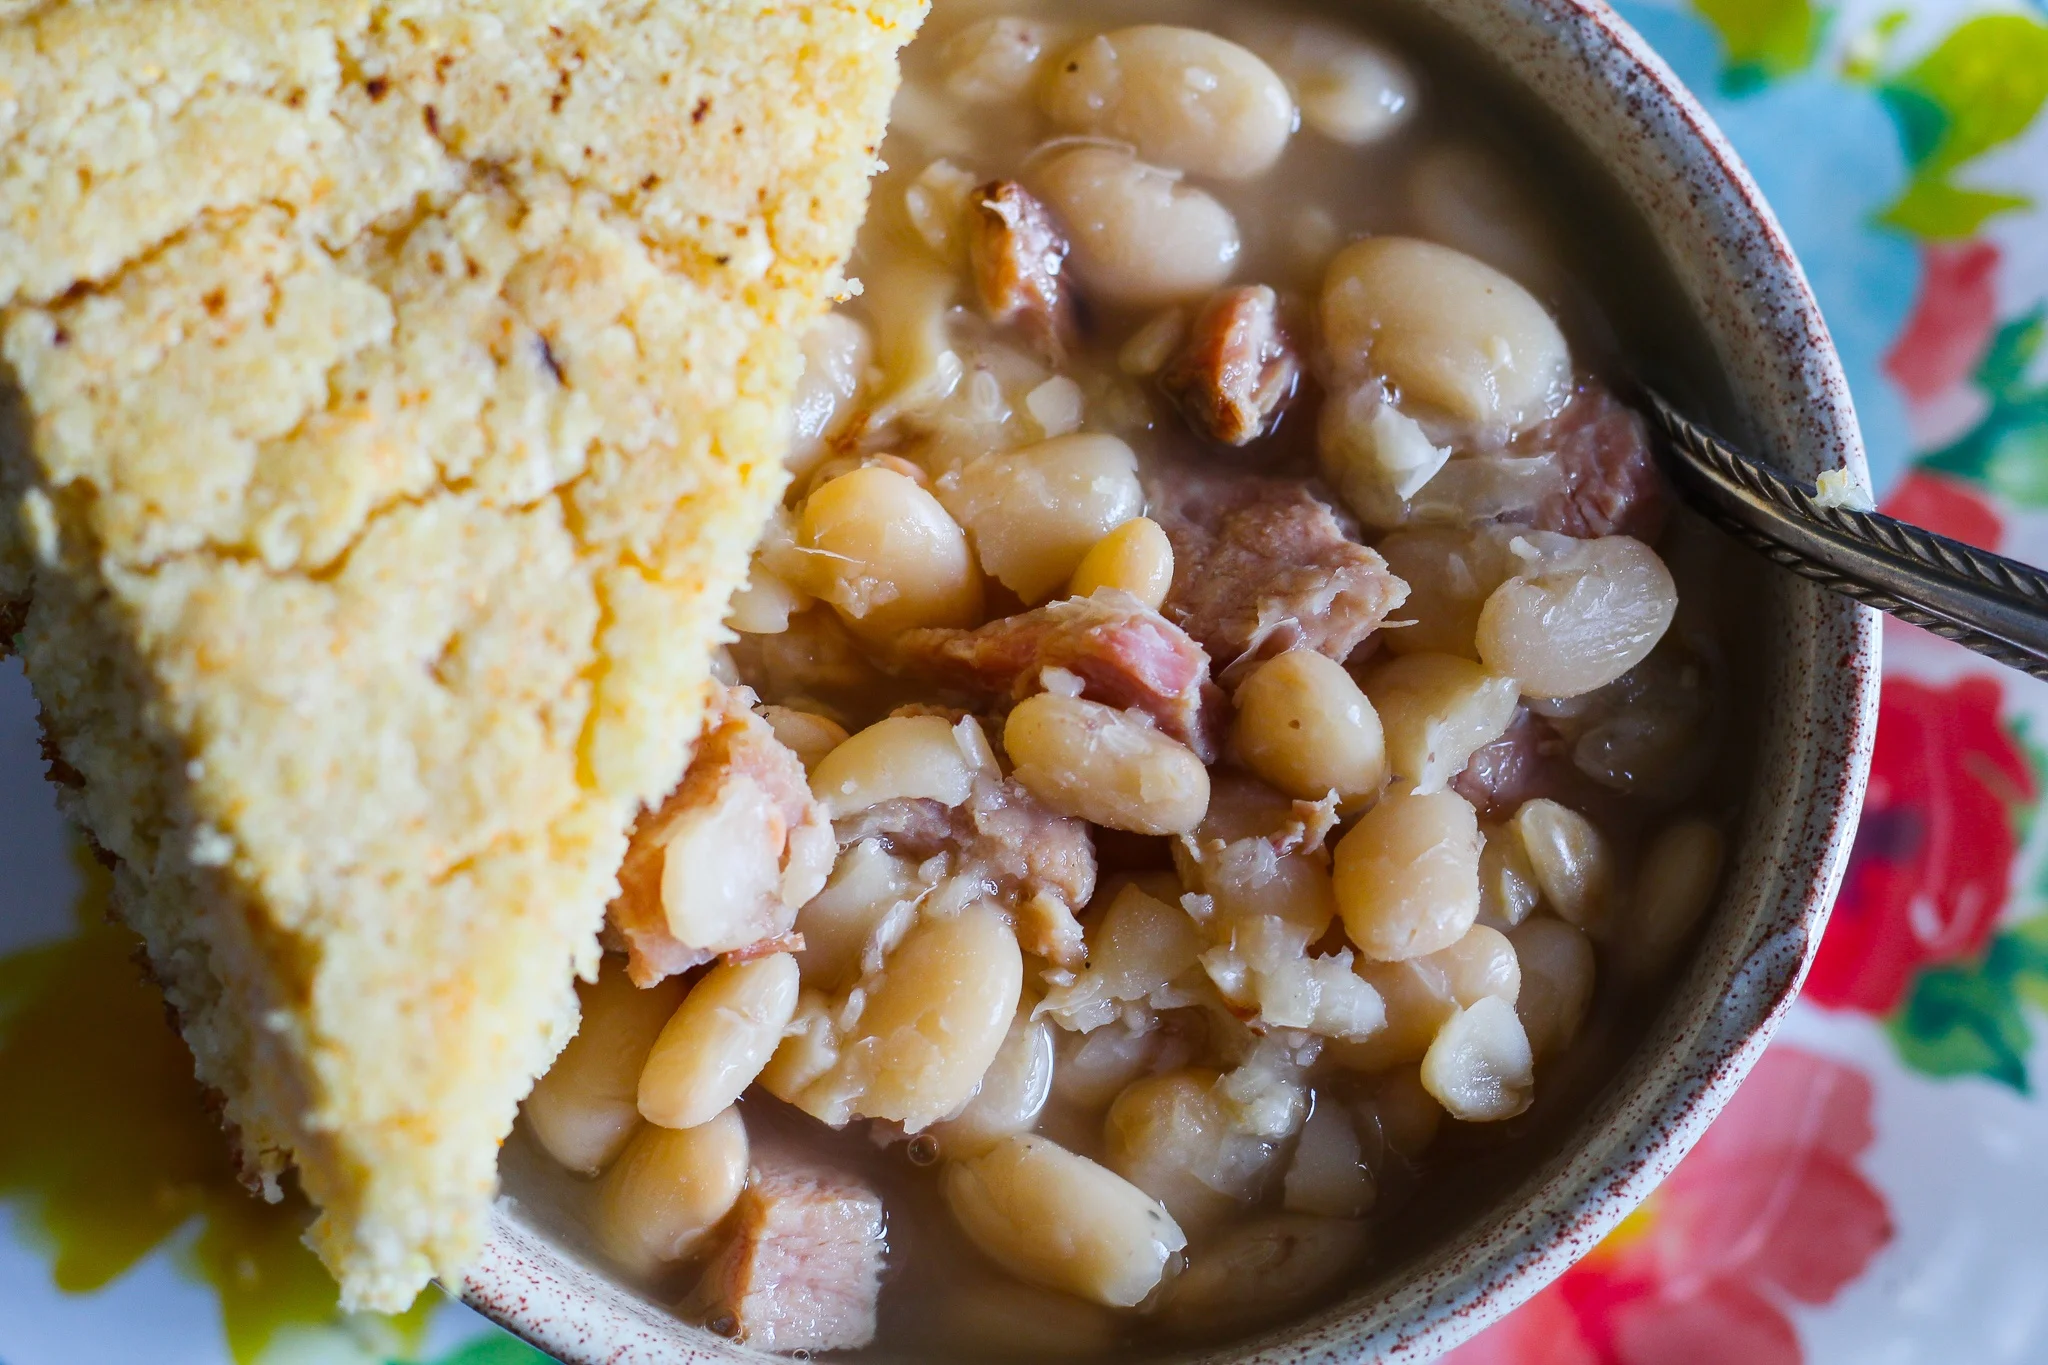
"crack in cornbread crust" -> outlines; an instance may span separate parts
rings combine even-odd
[[[575,1025],[571,969],[588,973],[632,817],[675,783],[698,723],[720,617],[783,476],[778,454],[799,334],[836,286],[918,3],[214,0],[7,5],[0,3],[0,346],[21,406],[0,446],[0,600],[32,602],[19,643],[63,759],[87,779],[66,803],[121,865],[116,889],[255,1177],[272,1190],[288,1161],[323,1213],[311,1236],[354,1307],[395,1308],[475,1252],[515,1105]]]

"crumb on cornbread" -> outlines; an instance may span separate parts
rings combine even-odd
[[[778,4],[758,0],[131,0],[0,2],[0,559],[0,604],[29,605],[17,640],[63,760],[85,778],[69,808],[118,863],[117,892],[256,1180],[271,1190],[289,1166],[322,1213],[310,1237],[356,1308],[402,1308],[431,1275],[455,1275],[478,1247],[514,1107],[575,1027],[572,969],[588,974],[632,818],[676,782],[697,726],[724,607],[784,477],[779,459],[799,335],[838,284],[919,0]]]

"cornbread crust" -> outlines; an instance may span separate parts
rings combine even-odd
[[[575,1028],[572,970],[588,976],[632,819],[677,781],[699,723],[724,606],[784,477],[779,458],[800,333],[839,284],[895,84],[894,55],[922,17],[922,0],[0,0],[0,388],[0,603],[30,603],[19,645],[63,761],[85,777],[70,810],[118,861],[117,892],[256,1180],[273,1192],[288,1165],[322,1212],[308,1238],[340,1279],[348,1308],[400,1309],[432,1275],[456,1275],[480,1244],[500,1144],[527,1089]]]

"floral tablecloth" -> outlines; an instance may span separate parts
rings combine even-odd
[[[1897,624],[1888,626],[1882,713],[1870,796],[1843,892],[1803,1000],[1745,1088],[1675,1175],[1587,1259],[1511,1317],[1452,1354],[1455,1365],[1746,1365],[2048,1362],[2048,1097],[2048,861],[2048,689]],[[1643,2],[1621,8],[1701,96],[1745,156],[1799,249],[1847,364],[1885,509],[1970,542],[2048,564],[2048,9],[1964,0],[1695,0]],[[300,1211],[256,1205],[235,1186],[160,1006],[137,981],[128,940],[103,922],[104,878],[76,853],[43,788],[29,693],[12,664],[0,668],[0,1365],[359,1365],[364,1362],[508,1365],[540,1358],[456,1305],[426,1301],[403,1320],[338,1317],[331,1285],[296,1240]]]

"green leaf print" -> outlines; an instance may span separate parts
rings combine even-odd
[[[1971,236],[1991,215],[2031,206],[2027,196],[1954,184],[1952,177],[1963,165],[2022,134],[2048,101],[2048,23],[2025,13],[1999,13],[1976,16],[1956,28],[1932,51],[1881,85],[1878,94],[1895,122],[1913,177],[1897,201],[1878,216],[1881,222],[1927,240],[1955,240]]]
[[[424,1365],[551,1365],[549,1357],[506,1333],[494,1332],[478,1337]],[[388,1365],[408,1365],[408,1363],[394,1360]]]
[[[2022,1007],[2048,1011],[2048,913],[2006,926],[1992,941],[1980,962],[1928,969],[1915,982],[1910,995],[1888,1026],[1903,1061],[1915,1069],[1934,1076],[1978,1075],[2000,1082],[2023,1094],[2030,1092],[2026,1063],[2034,1033]]]
[[[1806,0],[1695,0],[1695,9],[1720,35],[1725,51],[1720,83],[1725,93],[1736,95],[1758,88],[1772,80],[1795,74],[1811,64],[1832,13]]]
[[[2041,307],[2003,326],[1996,333],[1973,378],[1992,402],[1976,427],[1946,447],[1922,457],[1919,463],[1925,468],[1982,483],[2022,507],[2048,507],[2048,378],[2037,382],[2032,378],[2048,337],[2048,312]]]
[[[2024,1060],[2031,1041],[2031,1033],[2010,990],[1981,971],[1968,968],[1934,968],[1921,973],[1899,1014],[1889,1024],[1902,1059],[1916,1070],[1935,1076],[1983,1075],[2025,1094],[2029,1090]]]

